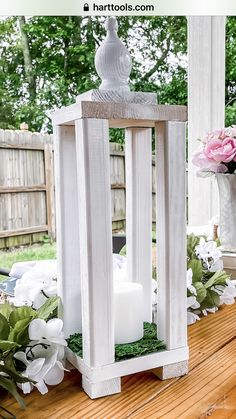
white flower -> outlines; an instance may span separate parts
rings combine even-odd
[[[195,288],[192,284],[192,281],[193,273],[191,268],[187,270],[187,288],[192,294],[197,295],[197,293]]]
[[[202,314],[205,316],[209,315],[208,314],[208,312],[211,313],[216,313],[214,312],[218,311],[218,307],[214,307],[212,308],[207,308],[202,310]]]
[[[196,309],[200,307],[200,305],[197,301],[195,296],[189,296],[191,297],[187,297],[187,309],[192,308],[192,309]],[[187,323],[188,325],[193,324],[198,320],[200,320],[200,317],[196,314],[188,310],[187,311]]]
[[[222,254],[217,245],[215,241],[205,241],[205,239],[201,237],[199,245],[196,246],[195,251],[195,252],[199,259],[202,259],[206,264],[209,270],[210,266],[209,261],[209,259],[213,259],[213,261],[217,261],[220,257],[221,259]]]
[[[152,303],[153,305],[157,304],[157,281],[154,279],[152,279]]]
[[[64,369],[63,365],[57,358],[57,350],[54,346],[54,348],[48,348],[48,358],[37,358],[32,360],[28,360],[26,356],[25,352],[18,352],[13,356],[17,359],[21,361],[25,364],[26,368],[22,375],[36,382],[35,384],[29,382],[27,383],[18,384],[22,389],[25,394],[30,393],[34,386],[39,390],[41,394],[46,394],[48,391],[47,385],[54,385],[58,384],[63,380],[64,376]]]
[[[198,309],[200,306],[200,305],[197,300],[195,296],[189,296],[191,297],[187,297],[187,309],[190,308],[194,309]]]
[[[209,269],[210,272],[215,272],[224,270],[223,269],[223,261],[220,259],[214,261],[213,262],[210,266]]]
[[[47,297],[55,296],[57,293],[57,286],[56,282],[52,277],[50,271],[49,273],[41,272],[33,269],[26,272],[16,283],[14,292],[14,296],[10,301],[16,306],[21,306],[25,305],[29,306],[33,306],[33,308],[38,309],[42,306],[47,299]]]
[[[47,322],[42,319],[33,319],[29,325],[29,336],[30,340],[35,341],[39,341],[45,343],[53,343],[59,345],[67,346],[67,343],[62,332],[63,324],[62,320],[57,318],[58,319],[52,319]]]
[[[223,292],[220,296],[220,302],[221,306],[223,304],[229,305],[234,303],[235,301],[236,293],[236,289],[234,285],[230,283],[232,282],[231,281],[227,281],[228,285],[225,287]]]
[[[187,325],[190,325],[195,323],[195,322],[200,320],[200,317],[196,314],[192,312],[188,311],[187,312]]]

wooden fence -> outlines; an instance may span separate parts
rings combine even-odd
[[[0,130],[0,248],[12,247],[41,241],[45,233],[55,238],[55,223],[54,182],[53,147],[53,135],[44,135],[27,131]],[[110,143],[111,181],[111,190],[112,210],[113,230],[123,229],[125,225],[125,156],[119,144]],[[153,175],[153,220],[155,220],[155,179]]]

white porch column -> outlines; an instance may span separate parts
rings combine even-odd
[[[202,179],[196,176],[196,172],[197,168],[192,165],[192,156],[194,152],[201,144],[196,140],[204,137],[206,133],[214,129],[224,127],[225,87],[225,17],[221,16],[193,16],[188,18],[188,131],[188,224],[193,226],[206,225],[213,216],[218,214],[218,194],[216,184],[214,177]]]

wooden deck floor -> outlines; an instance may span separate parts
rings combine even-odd
[[[91,401],[82,390],[80,374],[74,371],[67,374],[65,380],[58,386],[52,387],[47,395],[41,396],[36,390],[25,398],[27,410],[22,412],[12,398],[1,396],[1,404],[13,412],[18,419],[24,418],[43,419],[49,418],[56,419],[67,419],[71,418],[86,419],[117,419],[134,418],[138,419],[161,418],[171,419],[180,418],[202,418],[211,417],[215,419],[230,418],[236,418],[236,304],[222,308],[218,313],[210,315],[189,328],[190,362],[190,371],[188,375],[182,378],[163,381],[158,380],[151,372],[135,374],[122,379],[122,393],[117,395]]]

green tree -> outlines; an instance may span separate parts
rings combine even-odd
[[[31,130],[51,132],[50,112],[54,109],[74,102],[77,95],[87,90],[98,87],[100,82],[96,73],[94,65],[95,50],[105,35],[104,25],[105,17],[80,17],[76,16],[62,17],[34,17],[26,18],[21,16],[2,19],[0,25],[0,126],[5,128],[10,127],[18,128],[20,123],[24,121],[28,123]],[[131,76],[132,89],[137,90],[157,92],[159,103],[172,103],[187,104],[186,47],[187,36],[186,31],[187,23],[184,17],[141,17],[123,17],[119,19],[119,35],[127,45],[133,57],[133,68]],[[116,140],[121,140],[120,134],[114,131],[112,136]]]
[[[236,17],[232,16],[227,18],[226,31],[226,87],[225,91],[226,105],[226,120],[225,125],[228,126],[236,123]]]

